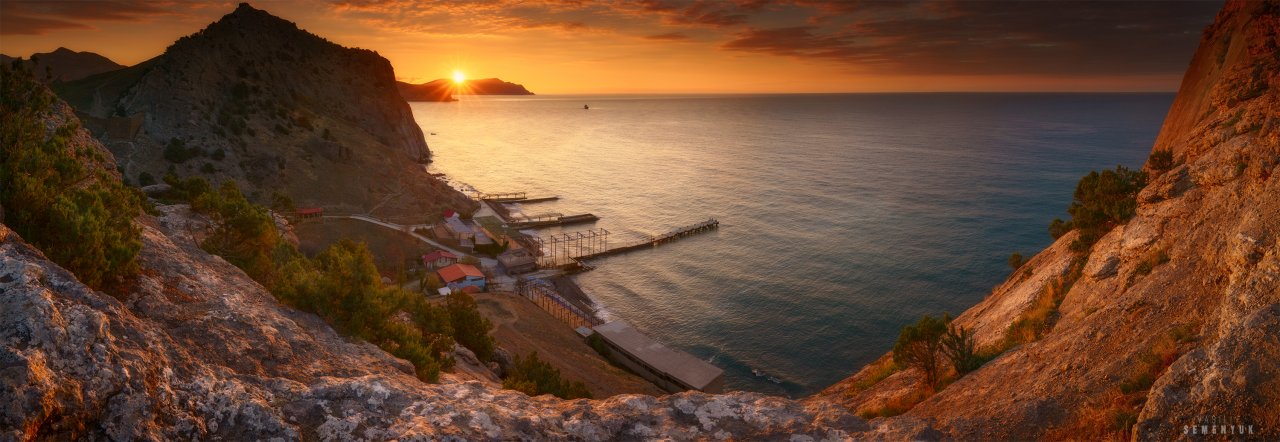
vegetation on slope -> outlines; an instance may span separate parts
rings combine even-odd
[[[136,192],[125,186],[105,168],[93,168],[88,165],[108,162],[100,150],[69,144],[79,129],[73,120],[55,128],[51,136],[47,136],[46,121],[54,110],[55,97],[45,86],[38,84],[30,73],[16,65],[0,67],[0,140],[4,147],[0,152],[0,206],[4,207],[4,223],[44,252],[51,260],[75,274],[80,281],[93,288],[113,291],[128,277],[137,272],[136,257],[141,248],[140,230],[132,221],[141,208],[140,198]]]
[[[564,399],[591,398],[591,393],[581,381],[571,381],[563,379],[559,370],[548,363],[539,359],[535,351],[523,357],[517,356],[503,381],[503,387],[523,392],[532,396],[543,394],[551,394]]]
[[[1070,220],[1054,219],[1049,228],[1052,236],[1056,239],[1073,229],[1080,231],[1079,237],[1071,244],[1071,249],[1078,253],[1086,253],[1094,243],[1113,228],[1132,218],[1136,212],[1136,194],[1146,185],[1147,177],[1145,172],[1131,170],[1123,166],[1116,166],[1115,170],[1104,170],[1100,173],[1095,171],[1083,177],[1078,183],[1068,212],[1071,216]]]
[[[372,256],[364,244],[345,240],[331,246],[312,258],[307,258],[288,242],[282,240],[268,209],[249,202],[231,180],[215,191],[200,177],[184,179],[166,175],[165,180],[172,188],[166,198],[191,202],[193,210],[206,215],[214,226],[201,246],[209,252],[222,256],[269,289],[281,302],[318,315],[343,333],[364,339],[414,364],[418,377],[429,382],[437,382],[440,370],[452,365],[451,353],[455,341],[471,349],[484,361],[492,358],[494,343],[488,332],[490,324],[479,315],[473,299],[453,297],[443,306],[431,304],[421,295],[383,285]]]

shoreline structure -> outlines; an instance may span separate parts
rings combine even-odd
[[[524,192],[485,194],[468,184],[450,179],[443,173],[432,173],[436,177],[475,200],[481,206],[470,218],[493,217],[502,222],[502,236],[528,250],[541,261],[534,272],[501,276],[515,281],[512,293],[529,300],[559,319],[585,339],[591,338],[600,340],[591,346],[603,345],[609,350],[600,354],[613,363],[624,367],[659,387],[672,393],[688,390],[720,393],[724,388],[724,369],[682,351],[670,348],[638,331],[625,321],[615,317],[604,305],[580,286],[572,276],[594,268],[583,261],[660,245],[690,235],[718,228],[719,222],[713,219],[674,229],[668,232],[610,248],[602,241],[585,253],[575,256],[565,253],[568,262],[560,263],[554,254],[547,260],[543,239],[529,230],[573,223],[582,215],[563,216],[559,214],[543,215],[575,221],[532,225],[517,221],[506,204],[533,203],[557,200],[558,196],[529,198]],[[592,223],[599,218],[587,213]],[[496,233],[485,227],[485,232],[491,236]],[[607,230],[600,229],[607,237]]]

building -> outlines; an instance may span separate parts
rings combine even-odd
[[[421,256],[423,265],[432,270],[439,269],[454,264],[458,262],[459,257],[447,251],[438,250]]]
[[[537,269],[536,258],[530,254],[528,250],[523,248],[518,248],[503,252],[496,258],[509,273],[524,273],[533,271]]]
[[[323,217],[324,212],[324,208],[311,207],[313,208],[301,208],[297,209],[295,214],[296,218],[300,220],[313,219],[318,219]]]
[[[437,270],[437,273],[440,278],[441,282],[451,289],[460,291],[467,287],[474,287],[482,292],[485,288],[486,284],[486,279],[483,273],[474,266],[467,264],[453,264]]]
[[[724,387],[723,370],[690,354],[669,348],[641,333],[624,321],[619,320],[593,327],[594,332],[599,335],[610,349],[609,358],[643,377],[661,388],[673,393],[688,390],[698,390],[710,393],[721,393]]]

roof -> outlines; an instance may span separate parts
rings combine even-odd
[[[470,264],[454,264],[442,268],[437,271],[442,281],[448,283],[460,280],[466,277],[484,277],[483,273]]]
[[[311,208],[301,208],[297,209],[297,215],[307,215],[322,214],[325,209],[313,207]]]
[[[453,217],[456,213],[454,210],[446,210],[442,213],[444,218],[449,218]]]
[[[422,260],[428,262],[443,258],[452,259],[458,259],[458,257],[452,253],[442,250],[437,250],[422,256]]]
[[[671,349],[641,333],[624,321],[618,320],[594,327],[595,331],[617,348],[644,362],[651,367],[664,373],[696,389],[704,389],[723,374],[723,370],[713,365],[684,352]]]

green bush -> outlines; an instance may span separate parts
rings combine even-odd
[[[975,370],[982,365],[983,361],[981,357],[977,355],[975,339],[972,330],[948,324],[947,331],[942,340],[942,350],[959,375],[963,375]],[[949,322],[949,318],[944,317],[945,321]]]
[[[904,326],[893,350],[893,360],[898,366],[918,368],[924,373],[926,385],[930,388],[937,387],[942,366],[939,354],[942,349],[942,338],[947,332],[947,318],[936,318],[926,315],[913,325]]]
[[[1014,270],[1021,268],[1025,262],[1023,255],[1017,252],[1013,252],[1008,259],[1008,265]]]
[[[446,309],[449,315],[450,322],[453,326],[454,336],[458,343],[473,351],[480,360],[485,362],[492,361],[495,347],[494,339],[488,334],[493,325],[479,313],[475,300],[466,293],[456,292],[448,296],[446,303]]]
[[[187,147],[184,141],[175,137],[170,140],[166,146],[163,153],[163,157],[171,163],[180,164],[185,162],[200,155],[201,153],[200,149],[196,147]]]
[[[1068,231],[1078,229],[1081,235],[1071,244],[1072,251],[1085,252],[1099,239],[1112,228],[1132,218],[1136,212],[1136,195],[1145,186],[1147,177],[1144,172],[1131,170],[1122,166],[1117,166],[1114,170],[1094,171],[1085,176],[1078,182],[1071,205],[1068,209],[1071,219],[1066,222],[1056,218],[1050,225],[1050,233],[1056,240]]]
[[[560,371],[538,358],[536,351],[524,357],[517,356],[503,381],[503,387],[523,392],[531,396],[546,394],[551,394],[564,399],[591,398],[591,393],[582,382],[562,379]]]
[[[79,128],[73,122],[56,128],[51,135],[46,132],[46,117],[52,114],[56,98],[45,86],[36,82],[30,73],[15,66],[0,67],[0,139],[4,143],[0,153],[0,205],[5,208],[5,223],[27,241],[44,252],[49,259],[75,274],[80,281],[93,288],[111,290],[137,271],[136,257],[141,248],[141,231],[132,221],[142,208],[138,195],[122,183],[108,168],[100,167],[107,158],[92,149],[69,149],[68,143]]]
[[[1151,153],[1148,158],[1147,165],[1151,170],[1157,174],[1162,174],[1175,166],[1172,151],[1167,149],[1162,150],[1156,150]]]
[[[144,187],[156,184],[157,182],[155,178],[149,173],[144,171],[138,175],[138,181],[139,187]]]

